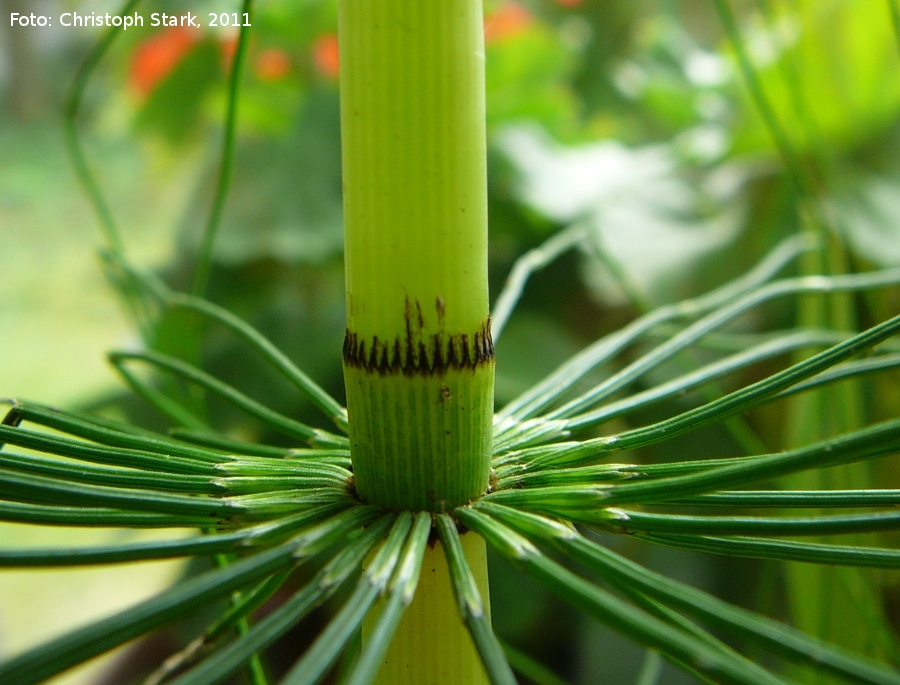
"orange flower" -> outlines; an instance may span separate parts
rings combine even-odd
[[[328,33],[318,36],[315,40],[312,47],[312,53],[314,64],[319,73],[328,78],[335,79],[339,76],[339,52],[338,39],[336,33]]]
[[[162,30],[141,43],[136,50],[133,56],[130,71],[130,80],[142,96],[146,96],[177,66],[198,40],[197,33],[186,27],[171,27]]]
[[[219,45],[222,55],[222,69],[226,74],[230,72],[234,58],[236,54],[239,40],[239,33],[233,33],[219,39]]]
[[[291,65],[289,57],[285,51],[278,49],[266,49],[261,51],[256,60],[255,69],[257,76],[264,81],[274,81],[284,78],[290,70]]]
[[[485,42],[490,43],[517,35],[533,23],[533,17],[527,9],[516,2],[510,1],[505,2],[494,12],[485,18]]]

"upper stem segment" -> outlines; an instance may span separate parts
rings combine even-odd
[[[490,338],[487,281],[486,155],[485,150],[483,20],[481,0],[340,0],[341,83],[348,334],[343,351],[356,487],[363,500],[393,508],[449,510],[484,493],[488,483],[493,397],[493,346]]]

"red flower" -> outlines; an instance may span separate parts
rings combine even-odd
[[[289,57],[285,51],[278,49],[265,49],[260,52],[256,59],[255,68],[256,73],[259,78],[264,81],[274,81],[285,77],[290,70],[291,65]]]
[[[338,39],[336,33],[325,33],[316,38],[312,46],[312,54],[314,64],[319,73],[328,78],[335,79],[339,76],[339,52]]]
[[[523,6],[510,0],[504,3],[494,12],[485,18],[485,42],[490,43],[517,35],[533,23],[533,18],[530,12]]]
[[[133,55],[130,72],[130,79],[140,94],[146,96],[177,66],[198,40],[196,32],[186,27],[170,27],[159,32],[141,43]]]

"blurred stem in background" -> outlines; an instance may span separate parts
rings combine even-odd
[[[14,118],[24,122],[33,120],[43,114],[47,114],[48,96],[41,62],[36,51],[35,39],[37,35],[35,32],[18,30],[3,20],[1,32],[3,30],[7,62],[10,66],[8,77],[7,94],[10,112]],[[34,7],[26,0],[0,0],[0,13],[5,18],[15,13],[22,15],[29,15]]]

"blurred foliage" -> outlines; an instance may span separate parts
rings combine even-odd
[[[748,90],[736,53],[709,0],[611,3],[606,0],[492,0],[486,14],[492,293],[497,295],[514,261],[562,228],[577,223],[585,228],[571,251],[532,278],[498,348],[497,399],[501,404],[595,338],[624,324],[641,308],[700,293],[745,270],[778,240],[814,224],[834,246],[837,264],[848,270],[900,264],[900,53],[885,0],[760,0],[734,3],[742,42],[764,96],[808,184],[807,197],[799,192],[755,96]],[[239,110],[236,164],[207,297],[250,321],[336,397],[343,398],[339,352],[344,320],[341,251],[340,141],[335,4],[327,0],[269,0],[258,4]],[[93,160],[125,228],[125,243],[173,286],[187,290],[216,178],[227,70],[234,53],[235,33],[229,30],[146,29],[123,33],[92,84],[82,124]],[[649,565],[802,624],[804,628],[894,659],[900,619],[900,581],[894,575],[853,572],[816,580],[807,566],[783,575],[778,569],[615,541]],[[511,592],[505,565],[492,566],[494,616],[499,633],[575,683],[633,683],[644,659],[587,625],[534,585]],[[746,417],[761,442],[773,450],[830,432],[834,415],[879,418],[900,414],[897,371],[823,402],[838,409],[782,404]],[[145,341],[158,347],[187,334],[204,336],[199,352],[207,369],[278,410],[311,422],[316,416],[242,348],[216,330],[198,332],[195,321],[168,322]],[[96,33],[72,30],[49,44],[32,32],[53,100]],[[31,220],[64,224],[59,216],[17,216],[16,175],[28,166],[4,134],[0,139],[0,225],[23,231]],[[841,326],[866,325],[900,309],[896,291],[849,300]],[[718,427],[674,443],[694,457],[740,453],[738,443]],[[245,440],[278,441],[221,405],[197,406],[210,422]],[[734,333],[791,327],[804,313],[782,304],[738,321]],[[141,12],[234,11],[236,3],[223,0],[147,0]],[[95,405],[149,426],[158,420],[113,390]],[[15,122],[16,91],[9,87],[0,114],[9,130],[51,131],[55,121]],[[150,232],[158,242],[160,210],[176,236],[172,254],[131,239]],[[899,482],[895,463],[875,473],[854,473],[852,487]],[[60,154],[41,152],[48,163],[29,187],[44,194]],[[131,197],[120,189],[122,158],[141,173],[127,176]],[[665,666],[660,683],[688,682],[687,677]],[[670,447],[664,455],[647,449],[645,460],[681,459]],[[824,596],[839,597],[840,610],[821,611]],[[60,2],[87,12],[100,3]],[[865,626],[858,644],[846,624]],[[21,57],[7,55],[13,71]],[[16,238],[0,227],[5,243]]]

